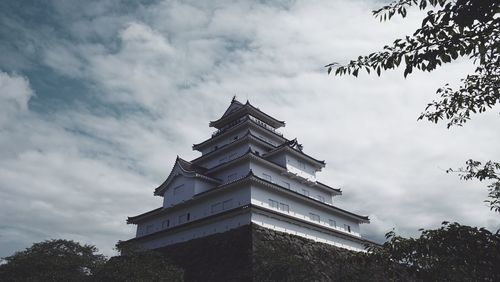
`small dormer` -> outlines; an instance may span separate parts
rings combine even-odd
[[[208,190],[220,184],[222,182],[217,179],[205,175],[206,169],[202,167],[192,164],[192,163],[177,157],[173,168],[167,179],[157,188],[155,190],[154,194],[164,198],[163,205],[164,208],[169,207],[190,200],[195,195]]]
[[[264,155],[265,158],[272,161],[285,168],[291,173],[314,182],[316,179],[316,172],[321,170],[325,166],[325,162],[316,159],[304,153],[302,145],[298,143],[297,139],[294,139],[282,144]]]

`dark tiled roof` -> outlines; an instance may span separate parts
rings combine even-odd
[[[285,142],[274,149],[264,154],[264,157],[280,150],[284,148],[288,148],[293,150],[298,153],[315,162],[320,164],[320,165],[324,166],[326,165],[325,161],[316,159],[307,154],[305,154],[302,150],[302,145],[298,143],[297,139],[295,137],[295,139]]]
[[[214,121],[210,121],[210,126],[217,127],[221,122],[227,118],[233,118],[238,117],[238,115],[243,113],[252,111],[258,114],[267,119],[268,119],[269,122],[274,123],[275,127],[280,127],[285,125],[285,122],[283,121],[278,120],[271,116],[265,113],[256,107],[250,104],[249,100],[244,104],[238,101],[234,98],[233,99],[230,106],[235,103],[237,103],[242,106],[241,107],[233,111],[229,112],[226,110],[222,117]]]
[[[193,173],[195,177],[200,177],[210,181],[219,182],[221,181],[206,175],[207,169],[201,166],[192,163],[181,158],[177,156],[176,162],[175,163],[169,175],[165,181],[159,186],[154,190],[154,195],[160,195],[160,191],[162,190],[164,186],[170,178],[177,164],[178,165],[179,165],[181,169],[185,171],[187,173]]]

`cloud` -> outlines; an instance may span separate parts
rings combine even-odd
[[[176,155],[194,159],[199,153],[191,151],[191,144],[205,140],[213,131],[206,123],[221,116],[234,93],[242,100],[248,99],[264,111],[286,121],[285,136],[299,139],[308,154],[327,161],[327,166],[318,176],[320,181],[343,188],[344,195],[334,200],[341,207],[370,216],[372,224],[362,226],[364,234],[373,239],[382,239],[384,233],[394,228],[406,235],[416,235],[418,228],[437,227],[442,220],[456,220],[465,224],[485,226],[493,230],[500,226],[499,218],[481,202],[487,197],[484,183],[465,182],[443,171],[450,167],[459,167],[469,158],[498,159],[498,132],[493,131],[498,117],[492,112],[477,116],[463,128],[445,130],[445,126],[416,121],[416,117],[434,96],[434,91],[446,82],[456,85],[474,67],[468,62],[453,63],[432,73],[415,73],[405,80],[400,72],[386,72],[379,78],[362,74],[359,78],[327,76],[323,65],[334,61],[343,62],[358,55],[376,50],[396,37],[411,33],[420,22],[420,12],[412,13],[408,19],[379,24],[369,12],[378,5],[369,1],[217,1],[208,3],[196,1],[161,1],[129,3],[109,0],[82,3],[78,1],[53,1],[39,8],[27,7],[23,10],[4,4],[0,28],[0,50],[6,51],[0,60],[0,145],[3,149],[0,153],[0,240],[0,257],[39,240],[58,237],[70,238],[96,245],[110,255],[115,241],[133,237],[133,227],[125,224],[126,217],[155,208],[162,203],[151,191],[166,178]]]
[[[22,111],[26,111],[28,107],[28,102],[30,98],[34,95],[34,93],[29,84],[29,81],[25,77],[17,75],[10,75],[4,72],[0,72],[0,100],[2,107],[3,113],[10,112]]]

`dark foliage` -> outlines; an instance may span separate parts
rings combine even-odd
[[[33,244],[31,247],[23,251],[18,252],[11,256],[5,258],[6,264],[0,265],[0,273],[1,281],[88,281],[90,276],[94,273],[97,268],[104,264],[105,260],[104,256],[96,253],[98,249],[94,246],[88,245],[81,245],[77,242],[59,239],[60,240],[51,240]]]
[[[372,247],[370,256],[377,261],[386,262],[381,265],[388,266],[387,273],[396,273],[400,271],[401,267],[421,281],[500,281],[500,235],[492,233],[486,229],[461,225],[457,223],[443,222],[442,228],[434,230],[423,230],[419,238],[403,238],[392,232],[386,234],[387,242],[380,247]],[[394,270],[392,266],[398,266],[398,269]]]
[[[500,0],[400,0],[372,12],[382,21],[389,20],[396,14],[406,17],[408,7],[417,6],[421,10],[432,8],[423,19],[421,26],[410,36],[396,40],[390,45],[384,46],[383,51],[373,53],[366,56],[361,56],[345,65],[334,63],[327,65],[328,73],[335,69],[335,75],[342,75],[349,74],[357,76],[360,70],[373,71],[380,75],[382,70],[388,70],[404,65],[404,76],[411,74],[415,68],[424,71],[432,71],[443,64],[453,61],[462,56],[470,58],[476,65],[475,72],[462,80],[462,85],[455,90],[446,85],[436,91],[441,99],[429,103],[418,119],[426,119],[435,123],[446,118],[448,128],[453,125],[463,125],[473,114],[480,113],[492,108],[500,102]],[[467,161],[467,168],[458,170],[464,179],[494,180],[489,187],[490,209],[500,212],[500,196],[498,164],[490,161],[482,168],[480,161]],[[484,171],[488,172],[488,177],[481,177]]]
[[[173,282],[178,281],[183,281],[184,271],[181,269],[173,265],[170,260],[160,253],[154,251],[148,250],[146,251],[142,251],[122,253],[122,255],[110,258],[103,266],[99,268],[92,278],[93,281],[125,282],[156,281],[169,281]]]
[[[102,254],[97,254],[97,247],[90,245],[82,245],[77,242],[59,239],[32,244],[30,248],[5,258],[5,264],[0,265],[0,281],[109,281],[113,282],[124,281],[183,281],[183,271],[171,264],[169,260],[160,254],[152,251],[130,252],[107,260]]]

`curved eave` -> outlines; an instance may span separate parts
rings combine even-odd
[[[281,146],[283,147],[278,147],[274,150],[270,151],[263,155],[264,158],[268,157],[283,151],[286,150],[292,153],[297,156],[302,157],[312,164],[319,170],[325,167],[326,165],[325,161],[319,160],[316,159],[302,152],[292,148],[288,146]]]
[[[157,214],[163,210],[163,207],[159,207],[159,208],[134,216],[128,217],[127,220],[127,224],[135,224],[140,220],[147,217],[152,216]]]
[[[279,170],[283,172],[288,172],[287,168],[273,162],[261,156],[256,154],[249,149],[246,153],[239,157],[218,165],[209,169],[207,173],[211,174],[223,168],[234,164],[245,159],[253,158],[254,159],[264,163],[267,165]],[[337,195],[341,195],[342,193],[340,189],[333,188],[327,185],[323,184],[319,182],[312,182],[300,176],[296,176],[303,179],[312,185],[327,190],[336,194]]]
[[[217,149],[217,150],[209,152],[195,159],[191,160],[191,163],[199,163],[200,161],[210,157],[215,156],[218,154],[223,152],[235,145],[239,144],[247,140],[253,140],[263,145],[267,146],[271,148],[277,147],[253,134],[249,131],[247,131],[247,133],[240,138],[222,146]]]
[[[172,180],[176,177],[181,175],[185,177],[192,178],[198,178],[204,181],[211,183],[220,184],[221,182],[220,180],[201,174],[197,173],[193,173],[189,174],[185,173],[187,174],[179,174],[175,175],[171,178]],[[164,192],[170,181],[170,175],[165,182],[161,185],[155,189],[154,194],[156,196],[163,196]]]
[[[361,223],[369,223],[369,217],[356,214],[340,208],[325,203],[301,194],[297,192],[291,190],[279,185],[266,180],[257,176],[252,173],[249,177],[253,178],[258,181],[262,183],[285,191],[289,193],[293,193],[294,195],[298,196],[303,199],[308,201],[312,201],[315,203],[327,208],[331,210],[334,210],[344,215],[357,220]]]
[[[195,171],[190,171],[185,169],[181,163],[181,161],[188,162],[184,160],[183,160],[178,157],[177,157],[176,161],[169,175],[165,181],[159,186],[154,190],[154,195],[157,196],[163,196],[163,194],[166,188],[171,181],[176,177],[180,175],[182,175],[186,177],[195,177],[203,180],[209,182],[213,183],[220,184],[220,180],[213,178]],[[176,167],[180,168],[180,173],[174,174]]]
[[[254,121],[250,119],[248,119],[226,130],[222,133],[197,144],[193,144],[192,147],[193,150],[200,150],[206,146],[209,146],[211,143],[216,141],[222,137],[223,137],[237,129],[241,128],[244,124],[248,123],[252,126],[254,126],[257,128],[263,129],[272,134],[280,138],[285,142],[289,142],[289,140],[282,136],[258,124]]]
[[[245,105],[235,111],[223,116],[217,120],[213,121],[210,121],[209,126],[219,129],[233,120],[238,118],[246,114],[249,114],[261,120],[276,129],[285,126],[285,122],[278,120],[267,114],[258,109],[247,102]]]
[[[194,198],[197,198],[204,195],[209,194],[215,193],[229,187],[240,184],[247,181],[252,181],[278,189],[286,193],[290,193],[295,196],[302,199],[319,205],[324,208],[337,212],[345,216],[358,220],[359,223],[369,223],[369,217],[356,214],[340,208],[325,203],[310,197],[304,195],[274,183],[266,180],[257,176],[250,171],[246,176],[229,183],[227,183],[201,193],[195,195]]]

